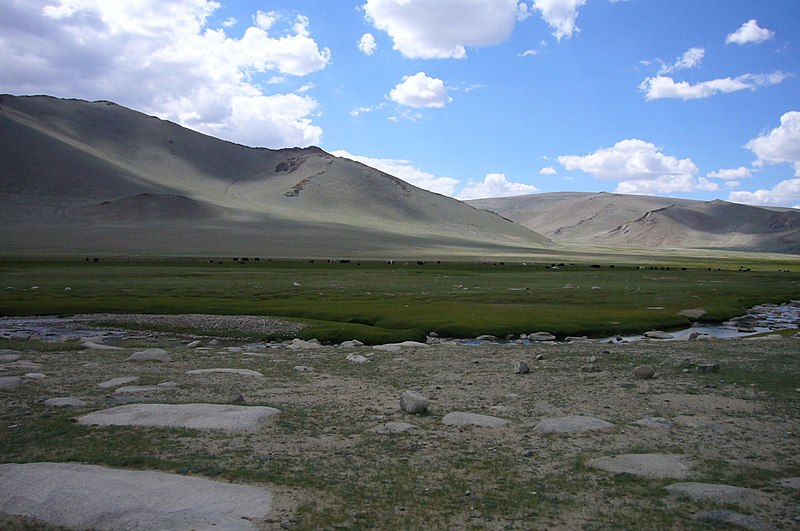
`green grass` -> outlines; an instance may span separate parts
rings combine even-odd
[[[0,315],[68,315],[80,313],[188,313],[269,315],[313,323],[302,336],[332,341],[357,338],[373,343],[422,338],[424,333],[434,331],[444,336],[467,337],[485,334],[501,336],[545,330],[555,334],[601,336],[641,332],[650,329],[679,329],[689,322],[678,313],[683,309],[705,308],[704,321],[719,321],[741,314],[756,303],[781,302],[800,297],[800,263],[679,262],[640,269],[637,263],[604,264],[602,268],[593,268],[587,263],[561,266],[557,271],[546,268],[550,264],[492,263],[384,263],[370,262],[342,264],[295,262],[210,263],[196,259],[144,261],[118,259],[94,263],[58,260],[0,261]],[[752,271],[739,271],[744,265]]]

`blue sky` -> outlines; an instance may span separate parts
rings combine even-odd
[[[341,0],[212,1],[201,0],[4,0],[0,5],[0,92],[111,100],[229,140],[255,146],[277,147],[317,145],[328,151],[368,163],[422,187],[461,198],[572,190],[622,192],[788,206],[800,206],[800,4],[795,0]]]

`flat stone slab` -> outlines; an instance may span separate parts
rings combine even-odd
[[[450,412],[442,418],[442,423],[449,426],[472,426],[490,428],[500,428],[508,425],[510,421],[496,417],[466,412]]]
[[[633,424],[645,427],[653,428],[670,429],[674,426],[674,422],[672,420],[660,417],[647,417],[634,421]]]
[[[372,347],[374,350],[386,352],[396,353],[401,351],[403,347],[398,344],[385,344],[383,345],[376,345]]]
[[[0,377],[0,389],[10,389],[14,388],[18,386],[22,383],[22,379],[18,377],[14,376],[7,377]]]
[[[57,398],[52,398],[45,401],[45,404],[52,407],[83,407],[87,405],[86,401],[72,397],[55,397]]]
[[[775,481],[776,483],[784,487],[796,489],[800,489],[800,477],[793,477],[791,478],[787,478]]]
[[[730,510],[712,510],[699,513],[696,518],[699,522],[715,524],[722,524],[744,529],[756,531],[763,531],[774,530],[773,526],[765,522],[749,516]]]
[[[684,462],[681,456],[669,454],[625,454],[616,456],[597,458],[588,462],[590,466],[616,474],[626,473],[642,477],[657,479],[682,479],[689,476],[690,467]]]
[[[0,362],[12,362],[18,360],[21,356],[19,352],[10,350],[2,350],[0,353]]]
[[[591,416],[574,415],[570,416],[543,419],[533,428],[537,432],[542,434],[561,433],[578,433],[602,430],[609,430],[616,426],[611,423]]]
[[[269,417],[278,413],[278,409],[260,406],[244,406],[213,404],[128,404],[87,414],[78,418],[78,424],[105,426],[114,425],[171,427],[207,430],[238,431],[255,431]]]
[[[735,504],[751,506],[768,501],[767,495],[758,490],[721,484],[712,484],[704,483],[686,482],[669,485],[665,488],[670,493],[689,498],[695,501],[709,501],[724,504]]]
[[[148,361],[167,362],[171,362],[172,360],[171,356],[165,350],[158,348],[152,348],[142,351],[136,352],[128,357],[126,361]]]
[[[200,375],[217,373],[228,374],[232,374],[244,376],[264,378],[263,374],[254,370],[231,368],[214,368],[210,369],[201,369],[191,370],[186,372],[187,375]]]
[[[135,376],[125,376],[123,377],[117,377],[98,384],[98,387],[103,388],[112,388],[139,380],[139,377]]]
[[[158,393],[176,389],[177,388],[177,384],[173,382],[164,382],[166,383],[148,386],[123,386],[114,390],[114,394],[120,395],[125,394],[147,394]]]
[[[401,422],[390,422],[377,426],[371,430],[378,434],[391,434],[404,433],[413,430],[417,430],[421,429],[417,426],[409,423]]]
[[[213,529],[248,530],[256,528],[252,520],[263,519],[272,508],[272,495],[262,488],[152,471],[133,471],[70,463],[0,464],[0,512],[37,519],[52,525],[76,529],[121,530],[178,529]]]

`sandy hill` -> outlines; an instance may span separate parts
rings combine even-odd
[[[90,102],[39,96],[22,97],[0,95],[0,247],[8,254],[105,254],[238,255],[296,257],[396,257],[470,255],[538,250],[550,244],[547,238],[500,216],[416,187],[365,165],[331,155],[318,148],[269,149],[248,147],[216,139],[109,102]]]
[[[683,199],[601,193],[562,192],[468,201],[474,206],[489,210],[547,236],[557,243],[607,245],[616,247],[710,249],[783,253],[800,253],[800,211],[795,209],[758,207],[731,203],[717,200],[706,202]]]

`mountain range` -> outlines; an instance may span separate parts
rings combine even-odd
[[[223,141],[107,101],[91,102],[50,97],[1,95],[0,108],[0,253],[8,255],[99,255],[256,256],[294,258],[407,258],[513,256],[557,253],[560,248],[708,249],[787,253],[800,253],[800,211],[668,198],[565,192],[463,202],[424,190],[369,166],[330,154],[316,147],[281,149],[253,148]]]

